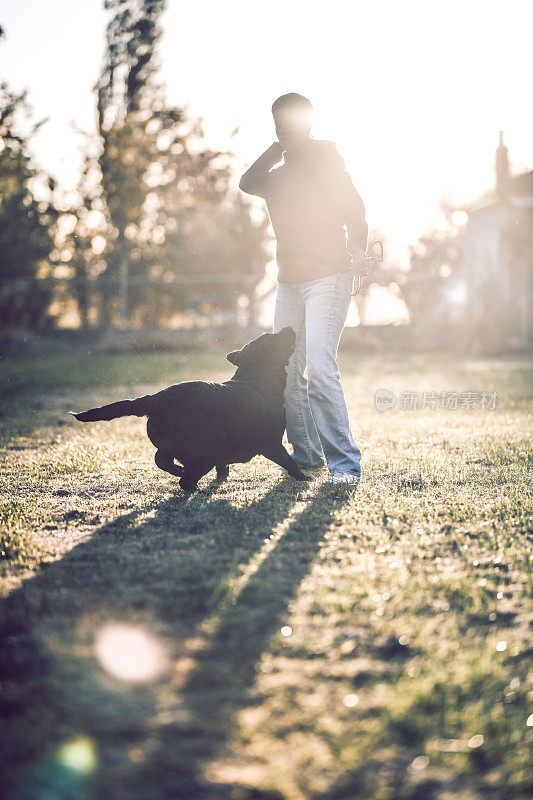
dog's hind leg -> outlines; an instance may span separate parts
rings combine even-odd
[[[180,485],[183,490],[192,492],[198,490],[198,480],[206,473],[200,474],[185,471],[179,482]]]
[[[198,489],[197,483],[199,479],[208,473],[215,465],[211,462],[204,461],[203,463],[197,462],[184,464],[183,470],[183,474],[179,482],[181,488],[187,491],[194,491]]]
[[[216,477],[217,481],[223,481],[227,479],[229,475],[229,465],[225,464],[217,464],[216,467]]]
[[[157,450],[154,457],[156,465],[162,470],[167,472],[172,475],[179,477],[183,476],[183,467],[174,463],[174,458],[168,453],[162,450]]]

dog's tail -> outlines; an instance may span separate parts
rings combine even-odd
[[[85,422],[108,420],[126,416],[143,416],[150,413],[150,402],[152,395],[145,396],[131,400],[128,399],[112,403],[82,412],[69,412],[73,416],[80,421]]]

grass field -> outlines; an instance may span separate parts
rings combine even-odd
[[[232,373],[221,352],[190,358],[185,355],[68,357],[0,363],[2,468],[0,504],[2,567],[1,648],[2,768],[11,797],[21,800],[164,800],[282,800],[520,800],[533,790],[530,751],[533,726],[531,563],[531,364],[525,361],[467,361],[442,357],[342,356],[340,362],[355,435],[364,452],[362,481],[357,489],[330,486],[321,477],[302,487],[262,458],[232,467],[229,481],[217,487],[207,475],[198,494],[188,495],[155,467],[143,420],[133,418],[82,426],[65,412],[154,390],[186,378],[226,379]],[[474,408],[438,408],[442,391],[478,392]],[[400,393],[425,391],[437,394],[436,408],[401,409]],[[398,397],[393,410],[377,412],[373,393],[383,387]],[[481,410],[481,392],[498,392],[496,408]]]

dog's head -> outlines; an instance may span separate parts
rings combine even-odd
[[[276,334],[264,334],[248,343],[240,350],[231,352],[226,356],[228,361],[237,367],[252,366],[261,367],[261,365],[286,366],[295,348],[296,335],[292,328],[286,327]]]

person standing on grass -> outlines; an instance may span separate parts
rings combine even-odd
[[[336,483],[357,483],[361,474],[361,452],[351,433],[347,408],[336,359],[338,346],[351,300],[347,290],[347,273],[351,257],[356,265],[362,264],[366,252],[368,231],[364,205],[333,142],[326,140],[315,140],[311,135],[313,107],[309,99],[297,93],[289,93],[277,98],[272,107],[277,139],[240,178],[239,188],[246,193],[264,198],[276,238],[276,260],[279,269],[274,320],[274,333],[289,325],[297,335],[295,351],[288,364],[285,400],[288,439],[293,447],[293,458],[303,470],[322,467],[325,461],[330,473],[329,481]],[[284,163],[275,169],[271,168],[283,158]]]

